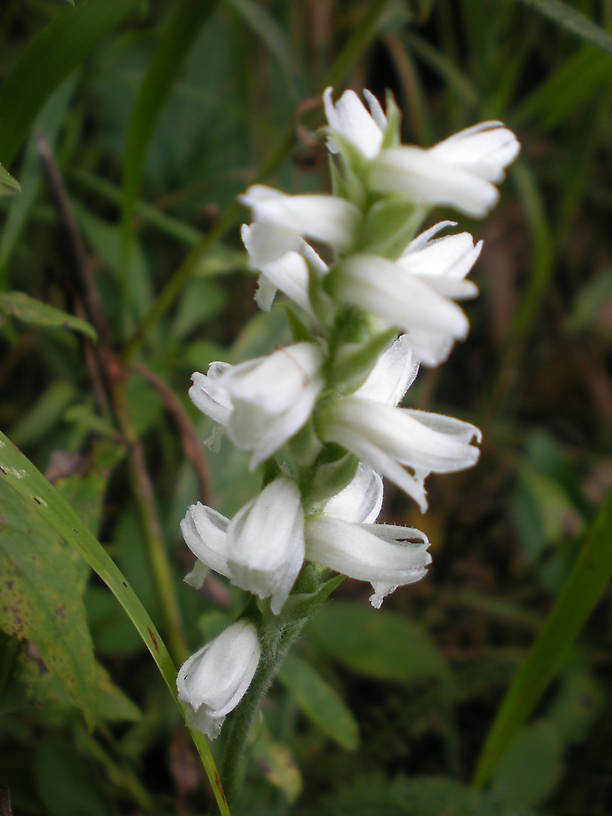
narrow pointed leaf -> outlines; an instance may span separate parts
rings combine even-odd
[[[154,53],[134,103],[128,130],[124,162],[122,228],[125,243],[129,234],[129,226],[138,191],[147,153],[147,149],[167,97],[201,28],[217,6],[217,1],[182,0],[174,4],[158,45]]]
[[[521,0],[526,5],[533,8],[562,27],[599,48],[612,53],[612,37],[602,28],[591,21],[588,17],[565,2],[558,0]]]
[[[87,335],[91,339],[96,342],[97,336],[95,330],[89,323],[75,316],[66,313],[61,310],[30,297],[25,293],[17,291],[0,293],[0,315],[12,316],[23,322],[40,326],[69,328]]]
[[[603,503],[599,513],[591,525],[587,537],[554,607],[545,622],[537,639],[513,679],[488,734],[478,762],[473,785],[480,789],[490,777],[498,761],[521,726],[525,721],[562,665],[571,646],[604,590],[612,573],[612,489]]]

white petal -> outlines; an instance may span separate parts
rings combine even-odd
[[[374,95],[374,94],[367,89],[363,89],[363,94],[367,102],[374,120],[383,134],[387,125],[387,118],[378,100]]]
[[[232,401],[226,389],[218,379],[233,367],[229,364],[216,361],[210,364],[207,376],[197,371],[192,374],[192,385],[188,391],[188,395],[197,408],[216,422],[222,425],[226,425],[231,415],[232,409]]]
[[[351,90],[345,91],[334,106],[331,99],[332,89],[327,87],[323,95],[324,107],[329,125],[347,140],[357,147],[366,158],[372,158],[379,152],[382,142],[384,129],[380,127],[379,122],[385,118],[377,101],[369,92],[368,102],[371,110],[376,111],[375,118],[368,112],[355,92]],[[328,141],[328,146],[331,152],[337,152],[337,147],[331,137]]]
[[[301,568],[304,557],[304,521],[300,495],[296,483],[284,477],[279,477],[269,484],[258,497],[243,507],[228,526],[228,538],[229,563],[232,583],[263,598],[271,597],[271,608],[274,614],[279,613]]]
[[[252,208],[255,221],[270,222],[294,231],[299,235],[306,235],[313,239],[322,241],[340,249],[346,249],[354,242],[361,215],[357,207],[344,199],[335,196],[319,194],[307,195],[288,195],[264,185],[254,185],[238,198],[241,202]]]
[[[416,499],[422,509],[426,505],[422,481],[431,472],[455,472],[471,466],[478,460],[479,449],[469,443],[471,438],[479,435],[479,431],[469,424],[440,415],[423,412],[416,412],[354,397],[346,397],[329,406],[320,423],[319,431],[324,440],[339,443],[388,478]],[[404,471],[401,465],[409,466],[415,473],[411,476]]]
[[[250,226],[243,225],[241,229],[241,237],[248,252],[251,265],[261,272],[255,299],[259,307],[266,312],[270,310],[277,288],[282,291],[302,308],[311,313],[308,297],[308,268],[304,257],[299,253],[309,246],[293,231],[268,223],[257,223]]]
[[[274,287],[279,289],[304,310],[312,315],[308,293],[308,267],[304,257],[296,252],[288,252],[275,261],[267,263],[262,269],[262,274]]]
[[[429,151],[413,146],[401,146],[383,150],[373,161],[369,177],[370,188],[379,192],[400,193],[417,202],[451,205],[470,215],[483,216],[492,208],[499,198],[498,190],[488,181],[476,174],[459,166],[451,164]]]
[[[227,540],[226,531],[230,522],[227,518],[213,509],[198,502],[190,506],[180,524],[181,531],[186,544],[199,561],[209,568],[225,576],[230,575],[227,560]]]
[[[257,305],[262,311],[269,312],[271,309],[277,290],[277,286],[263,274],[260,274],[258,279],[256,291],[254,295],[254,299]]]
[[[412,345],[408,336],[402,335],[391,343],[380,356],[374,368],[360,388],[355,392],[353,396],[370,399],[396,406],[402,399],[417,375],[419,367],[419,363],[413,352]]]
[[[371,467],[360,462],[354,477],[348,485],[325,504],[324,514],[351,522],[362,523],[374,522],[378,516],[382,507],[383,497],[383,485],[381,477]]]
[[[427,550],[429,543],[426,536],[416,529],[389,525],[365,524],[355,524],[325,515],[306,521],[306,554],[309,559],[355,579],[372,582],[375,593],[373,605],[380,605],[384,596],[398,586],[415,582],[424,576],[431,557]]]
[[[264,222],[249,225],[243,224],[241,228],[241,237],[244,245],[247,250],[251,264],[258,269],[267,264],[276,260],[289,251],[300,251],[304,242],[295,231],[273,223]]]
[[[411,329],[407,331],[407,336],[414,352],[416,358],[422,363],[428,366],[436,366],[443,362],[447,359],[454,344],[455,339],[452,335],[439,332],[429,331],[418,329]]]
[[[380,317],[397,327],[406,330],[416,327],[431,331],[436,330],[463,339],[469,331],[469,324],[465,315],[457,305],[435,292],[425,283],[401,269],[396,263],[379,257],[365,254],[352,256],[341,266],[334,284],[334,292],[340,298]]]
[[[501,182],[504,177],[504,168],[514,160],[520,151],[520,145],[514,133],[497,121],[489,121],[480,123],[457,133],[439,143],[430,149],[430,153],[446,162],[468,169],[482,178],[492,182]]]

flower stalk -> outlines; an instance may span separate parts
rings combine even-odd
[[[243,617],[189,658],[179,672],[179,689],[191,723],[214,739],[227,713],[236,708],[226,729],[223,774],[229,797],[236,794],[242,777],[245,746],[258,708],[283,658],[319,604],[345,576],[372,584],[371,605],[377,609],[388,594],[425,576],[431,560],[427,535],[418,529],[375,523],[383,504],[383,477],[399,486],[424,512],[427,508],[425,480],[432,473],[454,473],[477,463],[481,431],[466,421],[400,406],[421,365],[438,366],[469,333],[469,320],[457,302],[477,295],[477,287],[466,278],[483,248],[469,233],[438,234],[456,223],[445,220],[416,235],[431,206],[448,205],[473,216],[483,216],[498,200],[497,184],[520,148],[515,136],[499,122],[481,122],[427,149],[400,145],[400,114],[390,94],[385,108],[366,90],[367,109],[353,91],[346,91],[335,104],[328,88],[323,99],[328,125],[323,131],[330,154],[333,194],[290,195],[257,183],[239,197],[252,211],[253,222],[240,231],[252,267],[259,273],[256,303],[267,312],[277,297],[285,296],[295,344],[236,366],[214,360],[205,373],[195,371],[189,395],[196,406],[216,423],[212,444],[224,433],[237,448],[251,452],[250,470],[263,465],[263,490],[230,519],[199,503],[189,507],[181,525],[184,539],[198,561],[185,580],[198,587],[210,568],[252,595]],[[307,241],[325,244],[322,258]],[[339,580],[329,580],[330,570],[339,573]]]

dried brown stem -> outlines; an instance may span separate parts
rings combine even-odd
[[[198,437],[194,425],[176,394],[151,370],[142,364],[132,364],[129,369],[139,373],[154,387],[161,397],[166,408],[172,415],[178,428],[186,455],[194,466],[198,478],[201,498],[206,504],[208,500],[210,488],[210,476],[202,445]]]

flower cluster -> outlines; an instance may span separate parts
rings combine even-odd
[[[200,587],[210,568],[269,604],[272,615],[281,613],[305,561],[372,584],[371,604],[378,608],[387,594],[424,576],[431,559],[425,534],[413,528],[376,523],[383,502],[383,477],[394,483],[426,511],[425,480],[429,474],[461,471],[478,461],[480,433],[474,425],[446,416],[399,406],[422,365],[436,366],[447,358],[455,341],[465,339],[470,324],[456,301],[477,295],[476,285],[465,279],[483,248],[466,232],[441,234],[456,222],[442,221],[416,236],[417,228],[433,205],[448,205],[472,216],[483,216],[498,200],[497,183],[520,149],[514,134],[497,121],[481,122],[427,149],[399,144],[399,114],[390,95],[384,112],[376,97],[364,90],[369,111],[353,91],[346,91],[335,104],[329,88],[323,96],[334,195],[289,195],[260,184],[249,187],[239,199],[252,210],[252,222],[240,231],[252,267],[259,273],[256,300],[262,310],[269,310],[279,289],[289,300],[296,343],[264,357],[236,365],[214,361],[205,373],[194,373],[189,397],[238,448],[250,452],[250,469],[266,462],[266,485],[231,520],[199,502],[189,508],[181,524],[182,536],[198,561],[185,580]],[[255,624],[243,618],[189,658],[178,673],[179,696],[187,705],[191,724],[213,738],[250,683],[259,662],[260,650]]]

